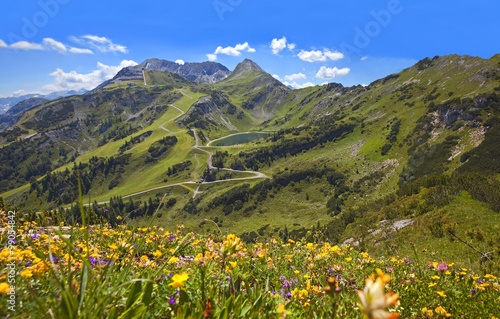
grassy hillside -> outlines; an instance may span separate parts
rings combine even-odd
[[[180,222],[195,230],[211,219],[223,230],[235,232],[248,241],[270,236],[288,238],[313,237],[318,231],[335,243],[350,242],[376,254],[385,254],[389,252],[414,253],[407,242],[423,242],[442,258],[470,259],[456,239],[453,245],[447,245],[446,238],[452,224],[460,239],[474,231],[467,220],[470,216],[475,223],[487,218],[493,226],[482,229],[485,238],[492,239],[497,224],[499,194],[482,190],[496,187],[500,174],[498,155],[500,119],[500,54],[488,59],[453,55],[422,60],[414,66],[365,86],[344,87],[336,83],[291,91],[250,61],[243,61],[229,77],[213,85],[196,85],[175,75],[147,70],[146,75],[147,86],[109,88],[80,97],[62,99],[28,111],[16,125],[20,129],[36,133],[33,137],[4,146],[1,150],[2,195],[7,201],[27,209],[51,209],[70,206],[78,198],[78,173],[82,181],[84,202],[91,205],[97,215],[116,223],[117,216],[138,227],[144,223],[143,217],[158,209],[161,216],[155,222],[169,230]],[[242,131],[273,132],[269,137],[238,146],[195,148],[195,137],[204,145],[219,137]],[[430,178],[461,179],[462,188],[449,188],[449,184],[420,184]],[[271,178],[223,181],[227,179],[250,177],[255,175],[237,171],[258,171]],[[442,233],[424,227],[427,220],[435,221],[435,227],[444,229]],[[208,151],[213,153],[214,170],[208,170]],[[412,185],[423,185],[424,189],[401,194]],[[403,226],[396,233],[389,230],[394,224]],[[435,196],[445,196],[445,202],[436,201]],[[161,204],[163,196],[170,204]],[[206,182],[195,184],[201,177]],[[480,172],[479,177],[468,172]]]

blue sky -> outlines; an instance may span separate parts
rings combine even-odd
[[[368,84],[372,81],[410,66],[422,58],[458,53],[488,58],[500,52],[499,23],[500,2],[493,0],[464,1],[460,0],[385,0],[381,1],[351,0],[272,1],[252,0],[224,0],[142,1],[114,0],[99,1],[57,0],[23,1],[3,0],[0,16],[0,95],[6,96],[28,92],[45,92],[70,89],[90,88],[112,76],[122,67],[155,57],[173,61],[198,62],[214,60],[232,69],[245,58],[253,60],[268,72],[295,87],[330,82],[339,82],[345,85]]]

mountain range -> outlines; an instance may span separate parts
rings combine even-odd
[[[492,235],[500,223],[500,162],[500,54],[487,59],[468,56],[450,55],[423,59],[413,66],[364,86],[345,87],[337,83],[291,90],[250,60],[243,60],[232,72],[220,64],[211,62],[182,64],[156,59],[147,60],[137,66],[124,68],[112,79],[90,92],[53,101],[30,100],[29,106],[12,110],[10,126],[0,133],[0,192],[4,199],[24,209],[62,210],[78,201],[78,180],[81,184],[84,201],[96,215],[114,224],[119,216],[132,225],[140,225],[158,208],[160,213],[155,223],[166,227],[182,223],[194,230],[212,220],[222,229],[238,232],[248,242],[260,236],[275,235],[299,238],[311,237],[318,231],[338,243],[347,242],[367,247],[381,253],[390,249],[404,249],[397,241],[426,240],[445,255],[445,230],[451,227],[464,232],[477,226]],[[238,140],[241,132],[250,132],[261,139]],[[216,146],[221,138],[232,146]]]
[[[24,95],[0,98],[0,114],[4,113],[10,108],[21,102],[31,98],[42,98],[48,100],[53,100],[58,98],[63,97],[74,95],[79,95],[83,94],[88,91],[82,89],[77,91],[73,90],[65,91],[60,91],[52,92],[48,94],[38,94],[40,93],[24,94]]]

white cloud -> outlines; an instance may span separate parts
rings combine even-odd
[[[217,55],[215,54],[208,54],[206,55],[209,61],[215,61],[217,59]]]
[[[223,49],[220,45],[213,54],[224,54],[232,56],[240,56],[242,51],[246,50],[248,52],[255,52],[256,50],[250,47],[247,41],[243,44],[238,44],[234,47],[229,46]]]
[[[88,49],[84,49],[72,47],[69,50],[69,52],[76,54],[94,54],[94,52],[92,50]]]
[[[217,59],[217,55],[219,54],[223,54],[233,56],[240,56],[243,51],[249,52],[252,53],[257,51],[249,45],[248,42],[246,42],[242,44],[238,44],[234,47],[229,46],[224,48],[222,46],[218,46],[214,52],[213,54],[207,54],[207,58],[211,61],[215,61]]]
[[[336,51],[332,51],[334,52],[327,50],[324,51],[324,55],[328,58],[333,61],[340,60],[344,58],[344,54],[340,52]]]
[[[42,50],[45,48],[40,44],[24,41],[20,41],[15,43],[14,43],[7,47],[14,49],[17,49],[26,51],[31,50]]]
[[[346,75],[350,73],[350,69],[349,68],[345,68],[339,69],[337,67],[331,68],[327,68],[329,67],[322,66],[316,75],[317,78],[326,79],[332,79],[336,77],[341,77]]]
[[[105,37],[101,37],[93,35],[85,35],[81,37],[81,38],[89,40],[93,42],[104,44],[109,42],[110,40]]]
[[[63,53],[67,51],[68,50],[66,46],[62,43],[55,40],[51,38],[44,38],[42,42],[42,43],[44,47],[52,50],[57,51],[60,53]]]
[[[301,51],[298,55],[301,60],[308,62],[323,62],[329,59],[333,61],[339,60],[344,58],[344,55],[340,52],[336,51],[324,50],[323,51],[317,50],[307,51],[301,50]]]
[[[71,47],[64,44],[52,38],[44,38],[41,44],[32,42],[22,41],[16,42],[8,46],[3,40],[0,40],[0,48],[5,48],[22,50],[26,51],[35,50],[42,50],[55,51],[61,53],[66,53],[68,52],[76,54],[94,54],[91,50],[87,49],[83,49]]]
[[[118,66],[111,66],[98,62],[97,69],[89,73],[84,74],[78,73],[75,71],[65,72],[59,68],[49,75],[54,76],[54,83],[46,85],[41,89],[50,92],[54,91],[86,89],[89,90],[94,88],[103,82],[112,78],[124,67],[137,65],[136,61],[128,60],[123,60]]]
[[[12,94],[13,97],[17,97],[30,94],[40,94],[40,95],[43,93],[36,91],[31,91],[17,90],[19,91],[14,91]]]
[[[295,82],[290,83],[286,81],[282,83],[284,84],[284,85],[292,87],[294,89],[300,89],[308,87],[315,86],[315,84],[310,82],[307,82],[303,84],[299,84]]]
[[[295,81],[299,79],[305,79],[307,78],[305,74],[301,73],[296,73],[298,74],[287,75],[283,78],[288,81]]]
[[[283,81],[282,80],[279,75],[273,74],[272,77],[279,81]]]
[[[364,61],[368,59],[368,56],[364,56],[359,60]]]
[[[184,65],[185,63],[183,60],[179,59],[174,62],[180,65]]]
[[[292,43],[287,43],[287,41],[286,37],[284,37],[280,39],[274,38],[271,43],[270,46],[272,50],[273,54],[278,55],[283,49],[288,48],[288,50],[293,50],[296,46],[296,44]]]
[[[109,52],[115,52],[128,53],[127,47],[123,45],[113,43],[109,38],[92,35],[86,35],[78,37],[73,36],[69,38],[75,42],[97,50],[104,53]]]

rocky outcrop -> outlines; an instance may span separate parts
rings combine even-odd
[[[227,114],[234,114],[236,111],[236,107],[229,102],[226,96],[219,92],[214,92],[209,96],[201,97],[189,110],[186,114],[177,121],[177,123],[186,126],[192,126],[203,129],[208,125],[221,125],[226,127],[230,130],[237,130],[236,126],[231,122]]]
[[[219,63],[214,62],[192,63],[187,63],[181,64],[165,60],[157,59],[148,59],[138,65],[124,68],[118,72],[114,78],[99,85],[94,91],[105,87],[110,84],[117,84],[126,81],[143,81],[143,69],[147,69],[156,71],[173,73],[181,76],[190,81],[197,83],[215,83],[224,79],[232,73],[226,67]]]

